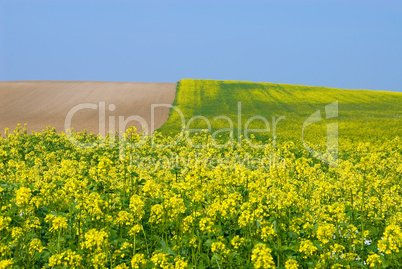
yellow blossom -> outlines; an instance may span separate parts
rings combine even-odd
[[[264,269],[275,268],[275,265],[273,259],[271,255],[271,249],[269,248],[264,244],[258,243],[254,248],[252,252],[251,260],[254,264],[254,268],[259,268]]]
[[[370,253],[372,254],[369,254],[367,259],[367,263],[371,268],[376,267],[381,265],[382,261],[379,255],[374,253]]]
[[[132,259],[131,262],[132,268],[139,269],[141,265],[145,265],[147,262],[145,258],[145,255],[143,254],[135,254]]]
[[[106,243],[107,241],[108,235],[105,231],[101,230],[102,231],[98,231],[95,229],[90,229],[85,235],[85,240],[83,244],[83,247],[90,249],[91,249],[94,247],[96,247],[98,249],[102,248]]]
[[[290,259],[286,261],[285,266],[286,269],[298,269],[299,267],[299,265],[297,261],[293,259]]]

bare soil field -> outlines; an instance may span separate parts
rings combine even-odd
[[[27,132],[40,131],[48,126],[55,127],[57,132],[65,131],[66,119],[71,118],[71,126],[76,132],[85,130],[96,133],[102,133],[111,130],[123,131],[130,126],[134,126],[141,131],[145,121],[148,126],[148,133],[153,132],[151,125],[151,104],[172,104],[174,100],[176,91],[176,83],[144,83],[122,82],[91,82],[69,81],[14,81],[12,82],[0,82],[0,132],[2,133],[7,126],[11,131],[19,124],[27,123]],[[154,108],[154,129],[158,129],[166,122],[169,112],[168,106]]]

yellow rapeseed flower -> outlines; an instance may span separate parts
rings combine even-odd
[[[298,269],[299,267],[299,265],[297,261],[293,259],[290,259],[286,261],[285,266],[286,269]]]
[[[374,267],[380,266],[382,262],[381,258],[378,254],[372,253],[371,252],[368,256],[367,261],[367,265],[368,263],[369,267],[373,268]]]
[[[260,243],[256,245],[255,246],[252,252],[251,260],[254,264],[254,268],[267,269],[271,268],[275,268],[275,265],[273,259],[271,255],[272,250],[265,245],[265,244]]]
[[[132,268],[137,269],[139,269],[141,265],[143,265],[147,263],[146,258],[145,260],[145,255],[143,254],[135,254],[132,259],[131,262],[131,264]]]

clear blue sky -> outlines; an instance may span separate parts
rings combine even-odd
[[[362,89],[402,91],[402,1],[384,0],[375,1],[365,0],[326,0],[308,1],[298,0],[258,1],[254,0],[242,1],[207,0],[159,1],[154,0],[134,1],[113,0],[109,1],[95,0],[90,1],[62,0],[0,0],[0,81],[21,80],[69,80],[151,82],[175,82],[183,78],[191,78],[256,81]]]

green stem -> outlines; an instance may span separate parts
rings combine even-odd
[[[136,233],[134,233],[133,248],[133,257],[135,255],[136,251]]]
[[[148,256],[149,258],[149,254],[150,255],[148,246],[147,239],[144,229],[142,227],[142,230],[143,232],[146,245]]]
[[[58,232],[57,247],[57,253],[60,254],[60,231]]]

